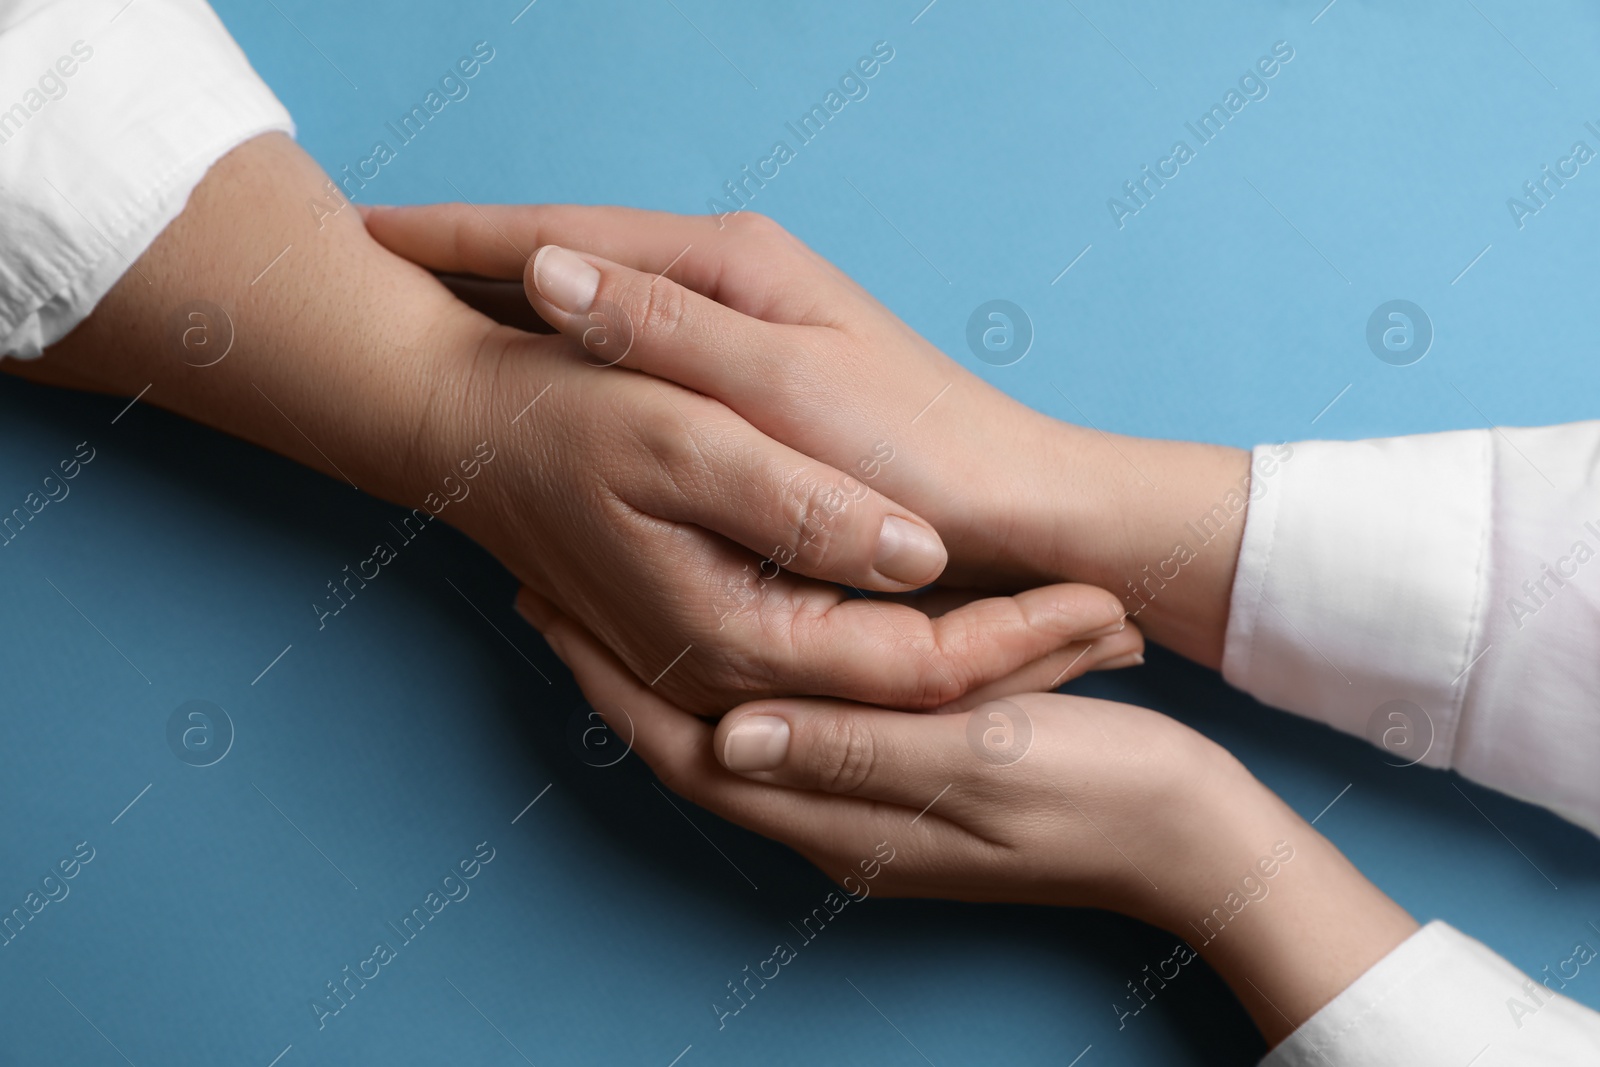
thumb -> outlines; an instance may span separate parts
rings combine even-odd
[[[770,323],[739,312],[661,275],[641,272],[600,257],[546,243],[528,262],[524,282],[529,300],[550,325],[582,344],[596,364],[627,366],[677,383],[727,403],[749,392],[762,376],[770,379],[773,367],[805,366],[804,347],[819,343],[824,331],[816,327]]]
[[[714,486],[736,487],[722,497],[734,507],[715,520],[705,515],[707,495],[695,495],[693,514],[668,512],[683,501],[675,482],[665,486],[665,498],[637,502],[662,518],[705,526],[756,551],[769,552],[775,565],[814,578],[878,590],[903,590],[931,583],[942,571],[949,556],[931,525],[849,475],[763,435],[759,443],[737,457],[738,470],[715,469]],[[600,258],[546,243],[529,262],[524,282],[529,298],[542,318],[582,345],[599,365],[623,365],[719,399],[738,392],[739,375],[754,372],[751,353],[779,366],[800,366],[800,339],[821,335],[815,327],[770,324],[744,315],[659,275],[643,273]],[[699,445],[688,453],[701,464],[718,462],[720,451]]]
[[[719,723],[712,742],[718,761],[727,769],[748,778],[800,789],[873,799],[921,810],[951,785],[969,779],[986,761],[969,739],[969,717],[987,724],[989,710],[999,707],[1011,717],[1021,710],[1009,701],[995,701],[964,715],[923,715],[813,698],[756,701],[732,712]]]

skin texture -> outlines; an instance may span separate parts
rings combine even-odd
[[[955,367],[788,236],[762,222],[741,222],[718,242],[705,227],[675,272],[753,322],[815,331],[778,350],[810,361],[801,375],[758,362],[773,340],[724,325],[720,340],[684,332],[681,356],[708,351],[745,377],[683,385],[583,357],[611,353],[593,333],[540,338],[496,323],[458,302],[427,272],[374,243],[351,210],[334,211],[325,177],[288,139],[270,135],[241,146],[213,168],[185,210],[82,326],[39,361],[4,367],[37,381],[135,396],[272,449],[390,501],[429,508],[486,545],[527,588],[521,607],[549,633],[598,708],[620,698],[634,709],[641,754],[690,799],[796,845],[831,871],[871,853],[879,831],[909,827],[904,862],[885,885],[895,892],[1117,907],[1180,932],[1280,838],[1298,850],[1267,900],[1249,906],[1206,950],[1272,1039],[1307,1015],[1408,932],[1410,920],[1213,745],[1152,713],[1059,697],[1016,696],[1038,731],[1025,761],[998,769],[969,747],[966,707],[1126,659],[1142,646],[1114,595],[1056,584],[1004,599],[944,592],[909,603],[847,599],[820,577],[892,593],[939,573],[892,576],[876,571],[878,534],[887,515],[940,533],[956,579],[1015,587],[1074,576],[1114,586],[1170,538],[1145,531],[1210,505],[1210,490],[1242,474],[1242,455],[1094,437],[1027,413]],[[1222,547],[1146,611],[1153,634],[1202,661],[1215,661],[1225,620],[1230,554]],[[688,292],[617,276],[618,290],[600,289],[651,337],[696,327]],[[195,298],[227,308],[237,339],[225,360],[202,368],[171,337],[173,319]],[[790,742],[771,769],[736,773],[719,763],[743,717],[784,717]],[[575,229],[561,240],[649,270],[663,270],[688,241],[640,224],[647,249]],[[507,215],[499,255],[520,278],[532,249],[551,240]],[[955,710],[954,716],[904,716],[851,704],[763,699],[798,692],[882,705]],[[881,439],[897,452],[858,494],[846,481]],[[1108,445],[1173,490],[1156,502],[1111,460]],[[721,728],[694,717],[759,698]],[[778,547],[794,553],[770,579],[758,567]],[[915,809],[947,785],[943,806],[911,824]],[[863,760],[862,751],[904,752],[908,758]],[[453,490],[476,460],[470,495]],[[950,441],[988,442],[969,457]],[[916,411],[950,385],[925,420]],[[794,407],[829,392],[836,404]],[[947,485],[975,486],[963,501]]]
[[[708,726],[638,685],[582,626],[530,591],[518,606],[574,672],[592,703],[670,787],[731,821],[787,842],[850,890],[873,863],[875,893],[1109,908],[1180,935],[1224,976],[1269,1042],[1275,1045],[1417,929],[1415,921],[1362,876],[1335,848],[1215,744],[1163,715],[1123,705],[1033,692],[986,704],[979,689],[941,716],[908,715],[828,699],[757,701]],[[1235,449],[1107,436],[1046,419],[984,384],[924,342],[849,280],[771,223],[745,214],[724,230],[714,221],[613,208],[515,207],[473,209],[442,205],[368,212],[368,228],[386,245],[435,269],[522,280],[539,316],[609,362],[676,381],[724,402],[763,430],[810,454],[839,463],[875,440],[893,440],[896,455],[873,482],[935,523],[950,553],[949,574],[970,582],[1025,582],[1069,575],[1113,586],[1148,582],[1130,604],[1151,636],[1212,667],[1219,665],[1243,520],[1224,521],[1176,579],[1151,582],[1147,568],[1168,558],[1185,525],[1249,484],[1249,455]],[[576,251],[587,270],[551,253],[550,246]]]
[[[1217,745],[1166,716],[1130,706],[1052,694],[1025,694],[951,715],[910,715],[828,700],[762,701],[737,709],[714,726],[676,709],[633,679],[608,652],[569,619],[528,605],[528,614],[574,673],[590,702],[669,787],[732,822],[787,843],[852,892],[860,893],[862,862],[894,855],[871,882],[873,894],[1108,908],[1148,922],[1185,939],[1227,981],[1270,1045],[1275,1045],[1418,928],[1417,923],[1364,877],[1342,854]],[[777,720],[787,732],[787,744],[759,770],[729,770],[736,735],[753,720]],[[1010,728],[1010,738],[1032,737],[1022,751],[983,744],[985,730]]]
[[[1116,598],[1088,586],[1056,585],[1009,597],[942,601],[938,618],[907,604],[863,601],[815,577],[888,592],[910,587],[875,570],[878,533],[888,515],[927,531],[927,521],[873,488],[769,438],[712,398],[652,377],[591,365],[572,341],[501,326],[457,300],[434,276],[378,245],[314,163],[285,136],[267,135],[242,145],[216,164],[183,210],[85,322],[37,361],[4,360],[3,369],[37,381],[119,393],[160,406],[267,447],[387,500],[437,513],[491,550],[519,580],[590,628],[639,676],[681,706],[712,715],[759,694],[816,693],[904,707],[938,707],[1033,664],[1088,650],[1076,672],[1142,647],[1133,627],[1091,643],[1076,639],[1122,621]],[[219,363],[176,342],[172,327],[196,298],[223,306],[233,322],[235,345]],[[789,546],[784,569],[760,566],[776,546]],[[944,560],[934,557],[915,581],[932,580]]]
[[[1238,449],[1110,435],[1050,419],[989,386],[929,344],[847,277],[767,218],[748,213],[720,220],[612,207],[441,205],[370,210],[366,224],[379,242],[432,269],[524,281],[539,315],[607,361],[617,360],[616,325],[631,325],[632,345],[616,364],[687,385],[726,404],[764,432],[815,458],[847,468],[885,441],[895,450],[872,484],[934,524],[950,553],[945,582],[1005,589],[1070,578],[1117,592],[1148,637],[1208,666],[1219,667],[1244,515],[1235,515],[1172,582],[1151,577],[1179,540],[1193,538],[1183,529],[1249,481],[1249,455]],[[602,270],[593,313],[567,315],[542,297],[529,254],[547,244],[571,249]]]

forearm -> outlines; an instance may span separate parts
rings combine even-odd
[[[4,361],[4,369],[33,380],[131,395],[249,440],[392,501],[416,502],[426,476],[415,472],[436,440],[439,420],[460,398],[471,353],[456,341],[480,328],[429,274],[384,250],[368,238],[355,210],[331,192],[321,171],[289,138],[273,134],[250,140],[219,160],[194,192],[185,210],[138,259],[87,320],[35,362]],[[226,313],[187,317],[195,301],[209,301]]]
[[[1191,840],[1201,843],[1193,858],[1161,883],[1172,890],[1158,895],[1150,920],[1188,941],[1231,987],[1271,1046],[1279,1043],[1414,932],[1419,924],[1358,871],[1333,845],[1240,767],[1223,775],[1230,781],[1195,823]]]

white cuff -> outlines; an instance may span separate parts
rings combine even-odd
[[[1357,442],[1307,442],[1270,448],[1279,470],[1253,482],[1223,656],[1224,677],[1267,703],[1306,715],[1385,747],[1390,762],[1455,768],[1468,778],[1550,809],[1600,834],[1600,654],[1600,421],[1531,429],[1501,428]],[[1258,476],[1269,451],[1257,449]]]
[[[294,131],[287,112],[253,70],[211,9],[202,0],[77,0],[35,5],[0,28],[0,206],[5,218],[5,240],[0,243],[0,353],[32,359],[78,324],[180,211],[210,166],[233,147],[266,131]]]
[[[1421,928],[1327,1004],[1261,1061],[1263,1067],[1496,1067],[1537,1064],[1541,1067],[1591,1067],[1600,1062],[1600,1016],[1557,992],[1596,956],[1596,938],[1578,943],[1564,959],[1546,968],[1545,985],[1534,981],[1484,945],[1437,920]]]
[[[1471,660],[1485,586],[1484,572],[1491,506],[1489,433],[1457,432],[1371,441],[1296,443],[1266,492],[1250,505],[1233,592],[1223,663],[1224,677],[1262,700],[1376,741],[1387,729],[1396,760],[1448,767],[1464,689],[1455,684]],[[1381,710],[1392,701],[1407,701],[1426,712],[1422,721],[1402,723]]]

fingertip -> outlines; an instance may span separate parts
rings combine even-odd
[[[553,653],[569,668],[577,672],[580,665],[573,662],[574,651],[582,651],[583,638],[576,633],[573,623],[548,600],[528,587],[524,586],[519,589],[513,605],[516,612],[543,637]]]
[[[538,249],[530,260],[524,276],[525,286],[531,296],[538,296],[558,310],[571,315],[583,314],[592,306],[601,282],[601,271],[586,258],[575,252],[555,244],[546,244]]]
[[[1078,640],[1091,640],[1121,632],[1126,627],[1127,617],[1126,607],[1116,595],[1104,589],[1079,583],[1054,585],[1024,592],[1018,596],[1030,598],[1038,597],[1037,605],[1045,615],[1040,622],[1060,627],[1064,634]]]
[[[1095,604],[1085,612],[1088,617],[1104,623],[1098,629],[1109,632],[1119,632],[1126,627],[1128,618],[1127,607],[1115,593],[1097,586],[1087,586],[1093,593]]]
[[[910,588],[918,588],[933,583],[943,571],[948,561],[948,553],[939,536],[932,528],[895,515],[887,515],[881,523],[873,564],[874,571],[889,582]]]
[[[381,223],[401,221],[409,214],[419,211],[419,206],[413,205],[368,204],[352,201],[348,202],[355,207],[363,221]]]
[[[1144,665],[1145,658],[1142,652],[1130,652],[1110,659],[1098,662],[1091,669],[1095,671],[1113,670]]]
[[[1125,619],[1119,619],[1117,622],[1079,635],[1079,640],[1086,641],[1093,641],[1118,634],[1124,631],[1127,625]]]
[[[1144,661],[1145,641],[1142,633],[1137,626],[1125,625],[1121,630],[1113,634],[1093,640],[1089,648],[1090,664],[1087,670],[1110,670],[1141,665]]]
[[[542,632],[549,628],[556,614],[552,605],[544,598],[526,586],[520,586],[514,601],[514,609],[530,626]]]
[[[767,713],[756,712],[742,715],[729,726],[719,731],[721,735],[716,746],[718,759],[727,770],[742,774],[771,771],[781,767],[785,761],[792,731],[789,721],[783,717]]]

